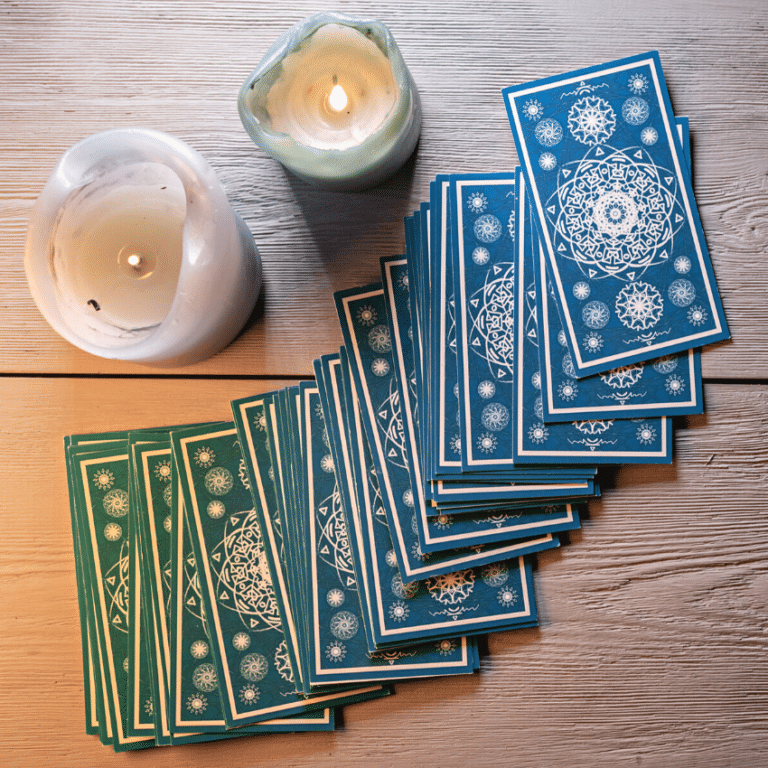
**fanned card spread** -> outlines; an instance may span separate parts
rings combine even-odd
[[[429,186],[428,198],[404,222],[404,254],[380,257],[381,282],[334,293],[344,345],[312,361],[315,380],[230,402],[233,420],[67,437],[65,443],[81,628],[86,730],[118,751],[285,731],[332,730],[337,708],[389,694],[404,679],[476,673],[481,668],[477,634],[536,626],[535,554],[568,543],[569,532],[580,527],[584,501],[601,493],[598,468],[607,464],[672,462],[674,416],[703,412],[700,346],[729,337],[691,185],[688,120],[674,117],[657,53],[653,52],[504,89],[503,95],[522,166],[503,171],[439,175]]]

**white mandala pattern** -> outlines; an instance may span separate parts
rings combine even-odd
[[[685,222],[674,173],[656,165],[646,150],[633,148],[625,151],[605,146],[594,146],[580,160],[568,163],[561,168],[558,177],[558,187],[546,203],[546,213],[555,230],[554,248],[565,257],[576,261],[584,272],[592,278],[611,276],[630,281],[650,266],[666,261],[674,237]]]
[[[627,99],[622,106],[622,116],[626,123],[634,126],[638,126],[645,122],[650,115],[650,108],[648,102],[644,99],[638,96],[634,96]]]
[[[336,608],[340,607],[345,601],[345,596],[343,591],[335,588],[328,591],[326,596],[326,600],[329,606]]]
[[[484,380],[478,384],[477,391],[479,396],[484,399],[490,399],[495,395],[496,391],[496,386],[494,382],[489,380]]]
[[[634,94],[638,95],[643,93],[647,90],[648,84],[648,80],[646,76],[641,73],[633,73],[629,78],[628,83],[628,87]]]
[[[206,640],[196,640],[191,644],[190,648],[190,652],[192,656],[196,659],[201,659],[207,656],[209,652],[209,646]]]
[[[539,371],[537,371],[532,374],[531,378],[531,382],[532,386],[536,389],[541,389],[541,375]]]
[[[163,497],[164,501],[169,508],[173,507],[172,506],[173,498],[173,484],[169,484],[164,487],[163,493]]]
[[[636,435],[637,439],[641,444],[648,445],[654,442],[656,438],[656,429],[651,425],[643,422],[637,429]]]
[[[337,663],[343,661],[347,652],[346,646],[342,642],[338,641],[333,641],[326,647],[325,654],[329,660]]]
[[[654,128],[649,126],[645,128],[641,131],[640,138],[642,143],[647,146],[651,146],[655,144],[658,140],[658,131]]]
[[[388,326],[381,324],[373,327],[369,332],[367,338],[368,343],[372,350],[379,354],[392,351],[392,345],[390,331]]]
[[[588,282],[580,281],[575,283],[572,289],[573,295],[579,300],[586,300],[590,296],[591,292],[591,288]]]
[[[477,447],[479,451],[485,454],[489,454],[495,451],[498,445],[498,441],[496,437],[489,433],[481,433],[477,440]]]
[[[207,701],[207,697],[201,694],[191,694],[186,701],[186,708],[192,715],[202,715],[207,708],[208,703]]]
[[[680,278],[673,281],[668,288],[668,295],[673,304],[679,307],[685,307],[690,305],[695,300],[696,292],[694,285],[688,280],[684,278]]]
[[[602,336],[594,331],[586,334],[583,340],[582,345],[587,352],[595,353],[601,350],[604,342]]]
[[[536,140],[543,146],[552,147],[558,144],[563,139],[563,129],[559,122],[551,118],[547,118],[537,123],[534,133]]]
[[[123,517],[128,514],[129,506],[129,496],[126,490],[118,488],[113,488],[103,497],[102,505],[105,512],[112,517],[119,518]]]
[[[495,242],[501,237],[502,231],[502,226],[500,220],[492,214],[484,214],[477,219],[473,226],[475,237],[482,242],[488,244]]]
[[[548,429],[544,425],[543,423],[535,423],[528,429],[528,437],[530,441],[536,444],[541,444],[545,442],[549,435]]]
[[[280,630],[281,624],[265,550],[256,512],[252,510],[231,515],[225,523],[223,539],[212,549],[210,560],[214,575],[216,597],[220,606],[236,613],[245,627],[250,631]]]
[[[595,300],[589,302],[583,306],[581,314],[584,324],[589,328],[595,330],[603,328],[607,325],[610,319],[610,310],[604,302]]]
[[[558,387],[558,394],[561,399],[567,402],[574,400],[578,393],[578,386],[576,382],[566,381],[568,382],[562,382]]]
[[[672,374],[665,379],[665,388],[668,393],[672,395],[681,395],[685,390],[686,386],[683,378],[676,374]]]
[[[260,696],[260,689],[251,683],[247,683],[241,688],[238,694],[239,701],[248,706],[252,706],[256,704]]]
[[[154,468],[154,474],[157,479],[163,482],[170,482],[172,475],[171,461],[167,459],[158,461]]]
[[[321,458],[320,463],[321,468],[324,472],[329,473],[333,473],[335,468],[333,458],[330,454],[326,454]]]
[[[401,599],[391,604],[388,611],[390,618],[399,623],[404,622],[407,618],[409,616],[410,610],[409,606],[405,604]]]
[[[100,490],[109,490],[114,484],[114,475],[110,470],[103,468],[96,471],[93,475],[92,480],[96,488]]]
[[[509,411],[507,407],[499,403],[491,402],[484,407],[481,413],[481,422],[485,428],[493,432],[497,432],[503,430],[509,423]]]
[[[518,594],[516,590],[510,587],[506,587],[498,591],[497,600],[503,608],[512,608],[517,602],[518,598]]]
[[[469,194],[466,201],[468,209],[473,213],[480,214],[484,212],[488,205],[488,198],[481,192],[477,191]]]
[[[452,451],[456,454],[460,456],[461,454],[462,446],[461,435],[455,435],[449,439],[449,445]]]
[[[539,120],[543,115],[543,108],[540,102],[535,99],[530,99],[523,105],[522,112],[529,120]]]
[[[608,371],[610,372],[600,375],[601,380],[610,387],[615,388],[622,388],[631,387],[639,381],[643,373],[644,366],[640,364],[632,364]]]
[[[244,651],[250,646],[251,642],[251,638],[247,633],[243,632],[238,632],[233,636],[232,640],[232,644],[235,649],[239,651]]]
[[[195,688],[206,693],[210,693],[217,689],[218,685],[217,675],[215,666],[210,663],[205,663],[197,666],[194,670],[192,676],[192,682]]]
[[[618,318],[625,326],[633,330],[646,330],[656,325],[663,315],[663,301],[658,291],[652,285],[638,280],[622,288],[616,299],[615,306]]]
[[[567,347],[567,340],[565,332],[562,329],[558,331],[557,338],[558,343],[563,347]]]
[[[442,656],[447,656],[454,652],[456,648],[454,641],[447,639],[439,641],[436,645],[436,649],[440,654]]]
[[[384,377],[389,373],[390,369],[390,364],[386,359],[382,358],[377,358],[372,362],[371,366],[371,370],[374,375],[378,377]]]
[[[588,146],[593,146],[607,141],[614,133],[616,122],[614,110],[607,101],[595,96],[586,96],[574,104],[569,111],[568,120],[568,127],[571,133],[576,140]]]
[[[514,376],[514,264],[503,263],[494,265],[488,272],[483,286],[473,293],[468,304],[468,309],[471,320],[469,331],[469,346],[472,351],[487,362],[495,379],[512,380]]]
[[[214,453],[207,447],[200,446],[194,453],[193,458],[197,465],[204,469],[212,466],[216,457]]]
[[[122,535],[122,529],[120,525],[113,522],[106,525],[103,532],[106,539],[113,542],[119,540]]]
[[[686,256],[679,256],[673,261],[673,266],[675,270],[678,274],[685,274],[689,273],[692,267],[692,263],[690,258]]]
[[[557,165],[557,160],[554,154],[546,152],[541,154],[539,158],[538,163],[541,168],[546,171],[550,171],[554,169]]]
[[[357,311],[356,315],[358,323],[363,326],[373,326],[377,319],[377,313],[375,309],[368,305],[362,305]]]
[[[488,249],[481,246],[478,246],[473,250],[472,255],[472,259],[475,264],[479,266],[487,264],[490,259],[490,253]]]
[[[223,502],[219,500],[211,500],[206,507],[207,515],[213,519],[219,519],[224,516],[226,510],[225,506]]]
[[[536,416],[539,420],[543,421],[544,417],[543,404],[543,398],[540,396],[535,399],[534,405],[534,412]]]
[[[240,673],[243,678],[252,682],[262,681],[269,671],[269,664],[265,656],[259,653],[250,653],[242,658],[239,667]]]
[[[210,493],[217,496],[223,496],[230,492],[234,486],[234,479],[232,473],[227,469],[223,467],[212,467],[206,474],[204,478],[205,489]]]
[[[396,555],[393,549],[387,551],[385,558],[385,562],[391,567],[397,567],[397,560]]]
[[[689,323],[697,327],[702,325],[708,320],[708,314],[705,309],[699,306],[694,306],[689,309],[687,313],[687,318]]]

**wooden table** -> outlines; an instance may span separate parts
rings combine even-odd
[[[291,177],[252,144],[236,115],[237,89],[272,41],[291,23],[319,9],[314,4],[209,0],[123,2],[91,0],[25,0],[0,4],[0,399],[3,413],[0,452],[0,765],[11,766],[342,766],[765,766],[768,728],[768,316],[768,7],[763,0],[683,0],[459,3],[338,3],[338,10],[378,16],[389,25],[420,89],[424,111],[423,135],[415,156],[395,177],[375,189],[352,195],[320,193]],[[675,464],[662,468],[634,467],[603,473],[604,492],[566,547],[539,557],[536,584],[541,620],[538,629],[490,635],[479,675],[398,684],[396,696],[346,708],[341,729],[331,734],[275,735],[117,756],[84,733],[78,620],[61,436],[71,433],[228,418],[230,400],[311,377],[311,360],[342,342],[331,296],[335,290],[376,281],[380,255],[403,252],[403,220],[425,197],[436,173],[512,169],[517,158],[499,90],[505,86],[652,49],[659,49],[676,111],[691,118],[695,190],[734,339],[704,351],[706,413],[677,423]],[[28,294],[22,265],[25,225],[32,205],[60,153],[77,140],[101,129],[135,125],[158,128],[184,139],[210,160],[262,251],[266,284],[254,319],[233,344],[218,356],[188,368],[163,370],[93,358],[62,341],[45,323]]]

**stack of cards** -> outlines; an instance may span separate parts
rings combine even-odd
[[[657,53],[651,53],[503,91],[522,167],[508,173],[437,176],[428,199],[405,223],[406,254],[381,259],[381,282],[335,294],[344,347],[314,362],[315,381],[231,402],[233,421],[142,431],[68,437],[66,449],[82,630],[87,729],[118,750],[273,732],[331,729],[334,707],[391,693],[388,683],[406,678],[473,673],[479,668],[476,634],[532,626],[537,620],[530,558],[560,544],[558,534],[579,527],[578,503],[599,493],[596,468],[604,464],[672,461],[672,416],[703,411],[698,346],[729,337],[690,183],[687,121],[673,115]]]

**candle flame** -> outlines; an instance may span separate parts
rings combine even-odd
[[[336,111],[341,111],[347,106],[348,100],[347,95],[342,86],[337,84],[333,88],[329,96],[329,106]]]

